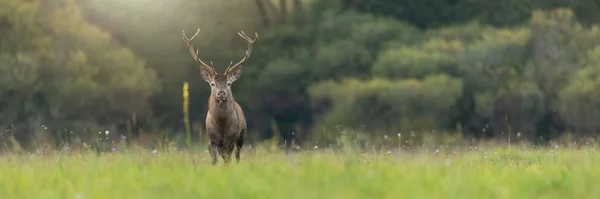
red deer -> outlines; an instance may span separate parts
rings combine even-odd
[[[229,164],[234,147],[236,148],[235,152],[236,162],[240,161],[240,151],[244,143],[247,126],[245,116],[241,107],[235,100],[232,93],[231,88],[232,83],[240,77],[241,73],[242,64],[246,62],[251,54],[253,45],[258,39],[258,34],[255,32],[255,39],[251,39],[242,31],[237,34],[247,41],[248,46],[244,57],[234,65],[232,61],[222,75],[217,73],[212,62],[208,65],[198,57],[198,50],[194,51],[192,40],[199,34],[200,28],[190,39],[186,36],[185,31],[182,31],[183,39],[187,44],[192,57],[199,63],[201,70],[201,77],[211,86],[211,93],[208,102],[208,110],[206,116],[206,130],[209,140],[208,147],[212,160],[212,164],[215,165],[218,159],[217,152],[220,154],[226,164]]]

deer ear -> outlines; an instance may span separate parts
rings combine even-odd
[[[209,71],[205,69],[202,68],[201,71],[201,75],[202,79],[209,83],[211,82],[213,78],[213,74]]]
[[[235,68],[227,73],[228,80],[229,82],[233,82],[237,80],[241,75],[241,67],[237,67]]]

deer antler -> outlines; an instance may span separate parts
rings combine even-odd
[[[211,65],[209,65],[204,62],[200,59],[198,57],[198,51],[197,49],[194,53],[193,43],[193,39],[199,34],[200,30],[200,28],[198,28],[197,32],[190,38],[187,37],[185,33],[185,30],[182,30],[183,39],[186,43],[192,56],[201,66],[202,67],[213,74],[213,75],[217,74],[214,68],[214,65],[210,61]]]
[[[255,39],[252,39],[243,32],[245,31],[241,31],[237,33],[239,34],[238,35],[247,41],[248,47],[245,53],[245,56],[237,63],[233,65],[231,61],[230,64],[226,70],[224,74],[227,74],[235,69],[240,66],[247,61],[252,51],[253,44],[258,40],[258,35],[259,34],[255,33]]]

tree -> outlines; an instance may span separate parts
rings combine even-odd
[[[0,114],[4,117],[0,126],[6,128],[13,127],[13,133],[22,141],[28,140],[34,131],[44,125],[53,134],[74,131],[83,138],[87,136],[83,130],[95,125],[110,128],[123,121],[134,111],[143,115],[148,97],[152,95],[157,88],[156,74],[145,66],[144,61],[136,57],[130,50],[115,43],[107,33],[97,27],[86,22],[82,17],[80,9],[70,0],[48,1],[34,1],[12,0],[4,3],[0,12],[0,19],[9,19],[5,22],[10,29],[3,29],[0,34],[9,40],[3,42],[0,52],[0,68],[2,81],[0,87]],[[8,12],[16,9],[20,12]]]

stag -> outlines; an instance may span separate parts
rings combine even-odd
[[[222,158],[226,165],[230,162],[234,147],[235,151],[236,162],[239,162],[241,149],[244,143],[247,126],[246,119],[241,107],[235,100],[231,90],[231,86],[241,75],[241,67],[248,59],[252,51],[253,44],[258,40],[258,34],[255,32],[255,39],[251,39],[242,31],[238,32],[239,36],[246,40],[248,46],[244,56],[240,61],[235,64],[231,62],[223,74],[218,74],[215,69],[212,61],[208,64],[200,59],[198,55],[198,50],[194,51],[192,40],[199,34],[200,30],[199,28],[196,33],[190,38],[187,37],[184,30],[182,29],[183,39],[187,44],[190,52],[193,58],[200,66],[202,79],[210,85],[211,89],[211,93],[208,102],[208,110],[206,116],[205,126],[208,137],[208,147],[212,160],[213,165],[217,164],[218,153]]]

